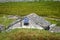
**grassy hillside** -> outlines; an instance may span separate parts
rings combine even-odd
[[[56,24],[56,26],[60,26],[60,20],[56,20],[55,18],[44,18],[52,24]]]
[[[33,29],[16,29],[9,32],[6,32],[0,33],[0,40],[60,40],[60,34],[55,33],[51,33],[47,31],[43,30]]]
[[[12,19],[8,19],[7,16],[3,17],[2,15],[0,18],[0,24],[4,25],[5,28],[9,27],[7,26],[9,25],[14,21],[16,20]]]
[[[36,13],[41,16],[45,16],[49,17],[60,18],[60,2],[8,2],[6,3],[0,3],[0,14],[10,14],[23,16],[28,14],[31,13]]]
[[[23,16],[31,13],[35,13],[41,16],[44,16],[56,18],[60,18],[60,2],[9,2],[5,3],[0,3],[0,24],[2,24],[6,26],[8,25],[13,21],[15,20],[10,20],[6,18],[4,19],[3,20],[2,15],[9,15],[9,14]],[[16,29],[8,32],[4,32],[0,33],[0,40],[60,40],[60,33],[51,33],[47,31],[43,30],[31,29]],[[46,20],[51,21],[51,23],[57,23],[58,26],[60,26],[60,21],[53,20],[49,19]]]

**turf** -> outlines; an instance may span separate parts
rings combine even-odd
[[[0,33],[0,40],[60,40],[60,34],[58,33],[52,33],[44,30],[32,29],[14,29],[14,30],[7,32]]]
[[[44,16],[56,18],[60,18],[60,2],[53,2],[49,1],[51,2],[12,2],[0,3],[0,14],[9,14],[22,16],[32,13],[35,13],[41,16]]]
[[[56,20],[53,18],[44,18],[52,24],[57,24],[55,25],[60,27],[60,20]]]
[[[9,24],[10,25],[13,21],[16,21],[14,19],[8,19],[7,15],[4,15],[4,16],[0,16],[0,24],[4,25],[5,28],[7,28]],[[5,17],[4,17],[5,16]]]

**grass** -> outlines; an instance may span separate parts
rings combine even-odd
[[[56,24],[58,22],[55,20],[53,20],[49,18],[44,18],[48,21],[52,23],[50,24]]]
[[[52,24],[57,24],[55,25],[60,26],[60,20],[55,20],[54,17],[52,21],[52,18],[44,18]]]
[[[53,2],[49,1],[51,2],[12,2],[0,3],[0,14],[9,14],[22,16],[32,13],[35,13],[41,16],[44,16],[56,18],[60,18],[60,2]]]
[[[6,29],[8,26],[9,24],[10,26],[10,22],[11,23],[15,20],[11,19],[9,19],[8,20],[7,15],[3,15],[6,17],[1,16],[0,19],[0,24],[4,25]]]
[[[51,33],[47,31],[43,30],[33,29],[14,29],[14,30],[7,32],[0,33],[0,40],[60,40],[60,34],[56,33]]]

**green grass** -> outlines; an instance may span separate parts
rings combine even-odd
[[[8,19],[6,14],[5,16],[4,14],[5,18],[2,16],[0,18],[0,24],[4,25],[6,29],[8,26],[9,25],[15,20],[11,19]]]
[[[60,2],[53,2],[49,1],[51,2],[12,2],[0,3],[0,14],[10,14],[22,16],[32,13],[35,13],[41,16],[44,16],[56,18],[60,18]]]
[[[44,18],[52,24],[57,24],[55,25],[60,26],[60,20],[56,20],[53,18]],[[52,19],[53,19],[53,20],[52,21]]]
[[[58,33],[51,33],[47,31],[43,30],[33,29],[14,29],[14,30],[7,32],[0,33],[0,40],[60,40],[60,34]]]
[[[44,18],[48,21],[52,23],[50,24],[56,24],[58,22],[55,20],[53,20],[49,18]]]

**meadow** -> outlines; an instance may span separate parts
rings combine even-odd
[[[47,1],[49,2],[12,2],[0,3],[0,14],[8,14],[9,16],[9,14],[22,16],[32,13],[35,13],[39,15],[40,16],[45,16],[55,18],[60,18],[60,2],[53,2],[49,1],[51,2]]]
[[[10,19],[6,16],[8,15],[3,15],[5,16],[0,16],[0,25],[1,25],[5,26],[3,27],[6,28],[14,21],[16,20],[14,19]]]
[[[13,30],[8,32],[4,32],[0,33],[0,40],[60,40],[60,34],[58,33],[52,33],[44,30],[32,29],[15,29]]]

